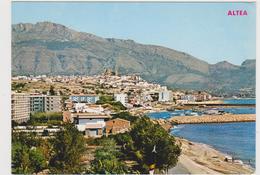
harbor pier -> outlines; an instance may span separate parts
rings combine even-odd
[[[255,122],[256,120],[256,114],[226,114],[222,115],[211,115],[193,116],[179,116],[171,117],[168,121],[175,124],[193,124],[212,123],[222,123],[241,122]]]

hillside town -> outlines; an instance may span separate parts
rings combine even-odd
[[[165,109],[172,106],[180,106],[184,104],[207,101],[214,99],[209,93],[197,91],[185,91],[171,90],[164,86],[157,84],[147,82],[137,75],[126,75],[120,76],[109,70],[105,70],[104,74],[93,76],[48,76],[44,75],[38,76],[17,76],[12,78],[12,120],[19,123],[29,121],[31,113],[42,112],[63,112],[63,116],[64,121],[69,121],[79,123],[83,122],[88,123],[86,119],[97,119],[95,123],[93,124],[92,129],[96,129],[105,128],[105,120],[111,119],[110,115],[116,112],[111,106],[101,104],[97,104],[102,97],[111,97],[111,101],[118,102],[128,111],[134,113],[137,111],[150,112]]]

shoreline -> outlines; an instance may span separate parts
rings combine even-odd
[[[232,157],[224,153],[217,150],[213,147],[204,143],[192,142],[186,139],[175,137],[177,142],[177,143],[181,145],[182,152],[179,158],[179,160],[176,166],[168,171],[169,174],[250,174],[254,173],[255,169],[249,165],[245,164],[240,160],[237,160],[233,162],[228,162],[224,161],[225,157]]]
[[[175,167],[168,170],[167,174],[252,174],[255,172],[255,168],[252,165],[244,163],[243,161],[238,159],[232,160],[232,156],[227,153],[220,151],[216,148],[210,145],[202,143],[190,141],[189,140],[178,137],[175,136],[177,143],[181,144],[182,152],[177,163]],[[194,124],[227,123],[250,122],[256,122],[256,114],[226,114],[224,115],[204,115],[203,117],[193,116],[175,116],[168,119],[164,119],[160,118],[156,119],[151,119],[155,122],[161,125],[165,129],[169,131],[173,123],[171,120],[178,119],[176,123],[183,124]],[[169,112],[164,110],[159,112]],[[225,158],[229,159],[226,162]]]

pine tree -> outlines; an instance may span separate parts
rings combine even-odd
[[[82,158],[86,151],[86,145],[84,137],[82,133],[78,131],[76,127],[73,124],[67,123],[63,126],[63,130],[59,132],[53,140],[52,142],[53,144],[53,154],[51,158],[50,163],[51,171],[54,173],[59,173],[63,174],[70,173],[80,173],[82,172],[81,159]]]

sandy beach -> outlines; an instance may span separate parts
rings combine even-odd
[[[200,143],[195,143],[184,139],[176,138],[178,143],[181,144],[182,152],[182,153],[176,166],[168,171],[168,174],[250,174],[254,173],[254,169],[248,165],[235,162],[232,163],[232,161],[228,162],[224,161],[226,155],[214,149],[208,145]]]

